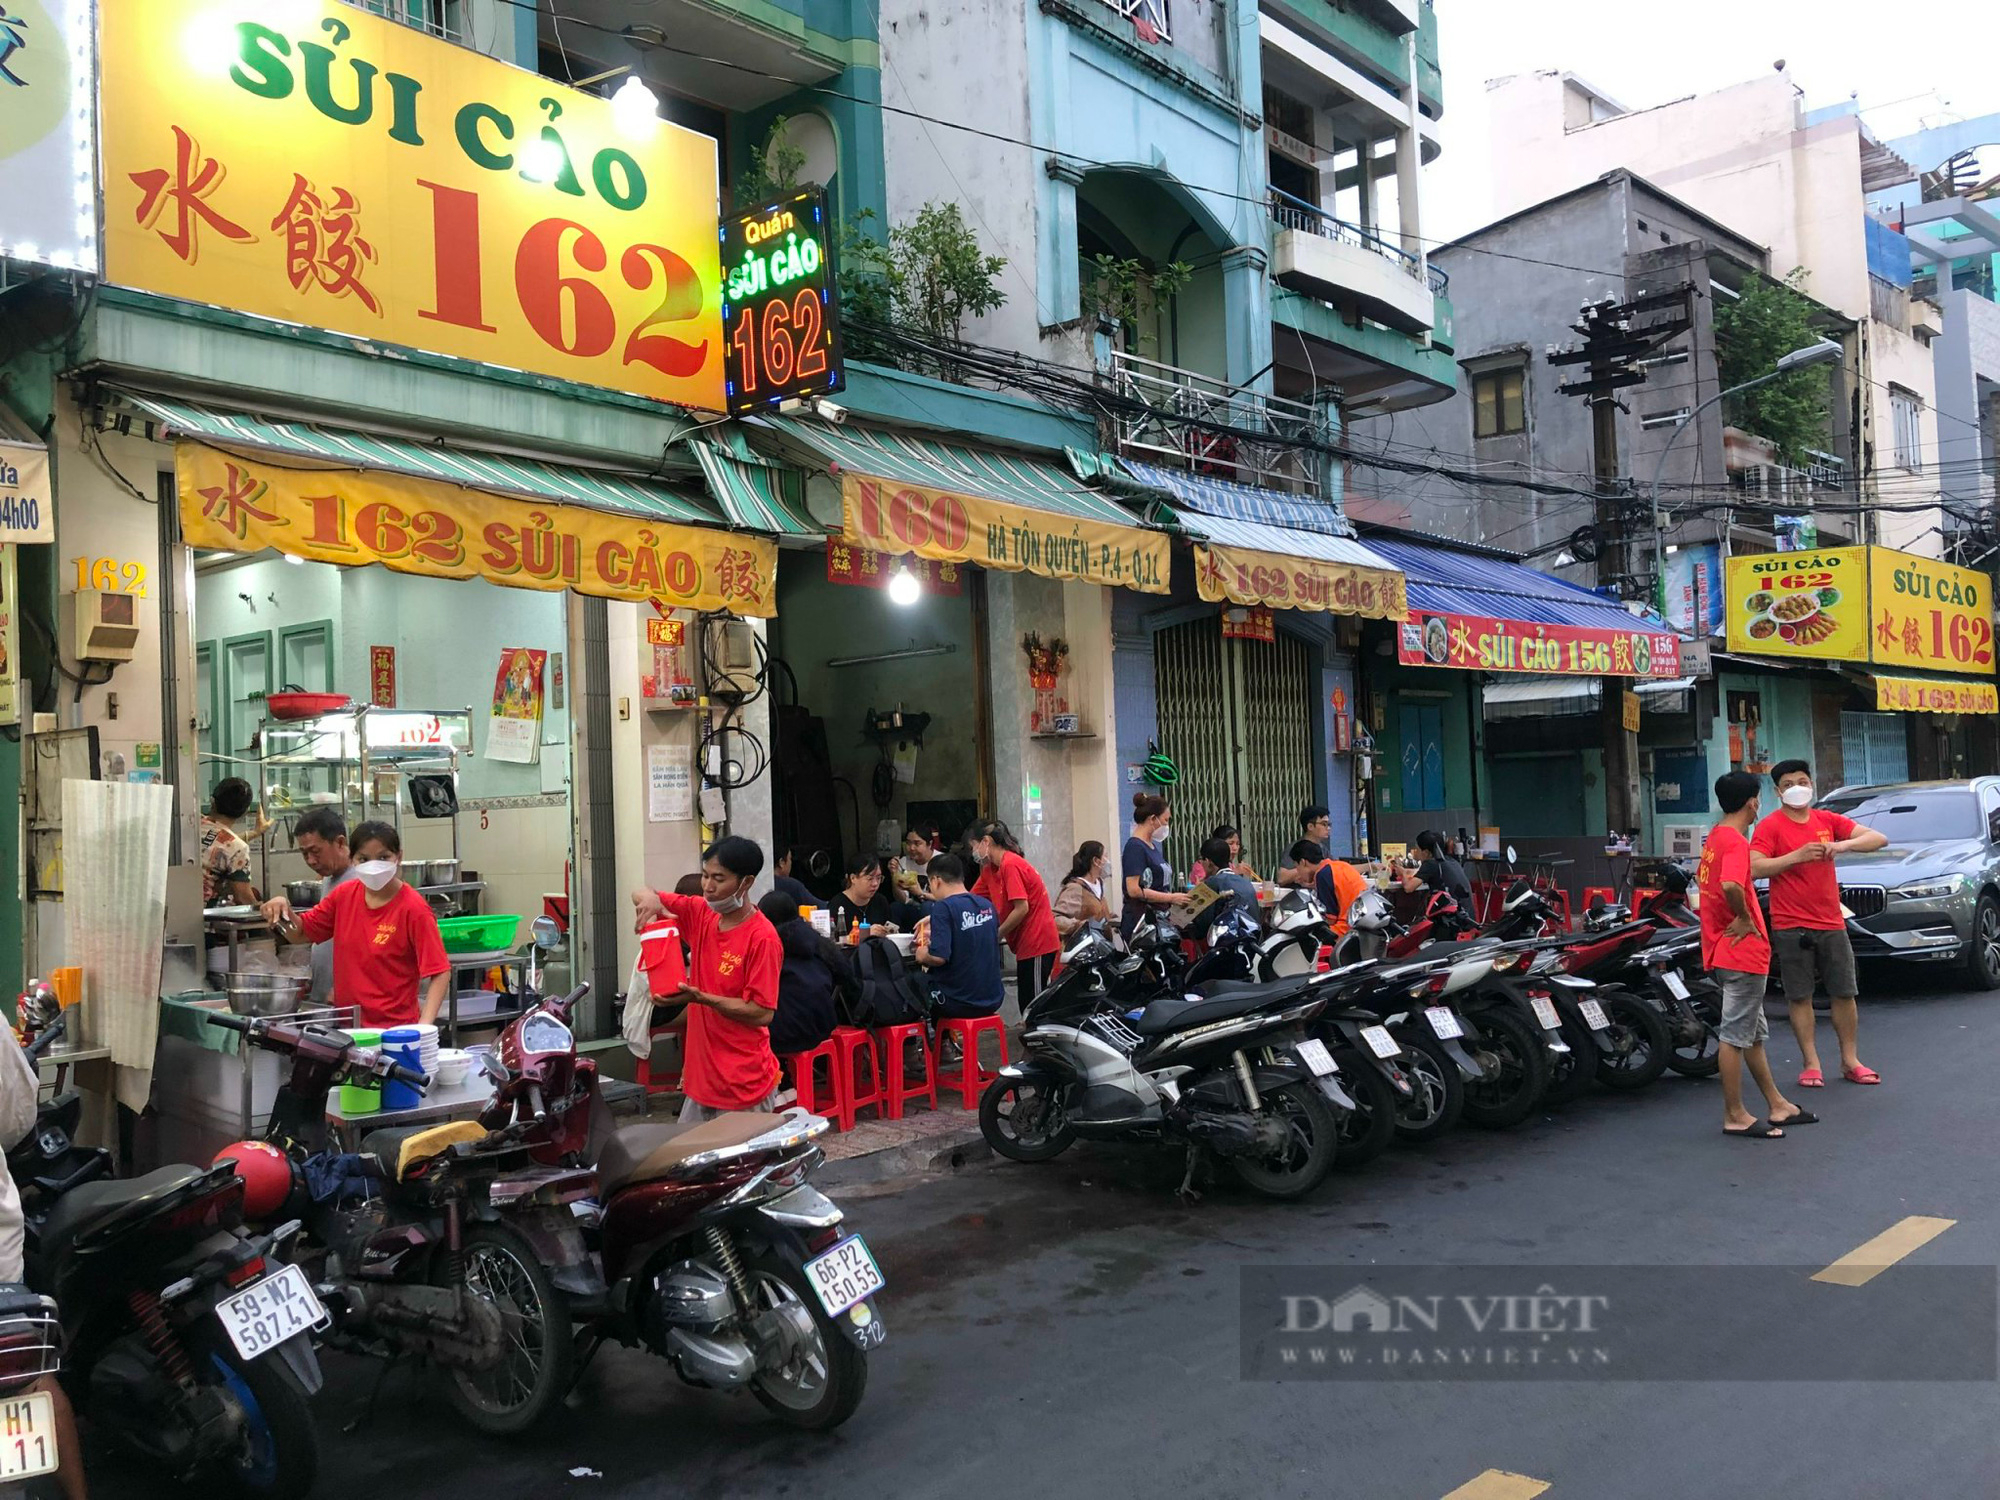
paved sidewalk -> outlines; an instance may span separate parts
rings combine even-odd
[[[829,1132],[818,1141],[829,1160],[813,1180],[823,1187],[855,1186],[935,1171],[955,1171],[991,1155],[979,1131],[977,1112],[954,1107],[935,1110],[914,1108],[900,1120],[861,1120],[851,1132]]]

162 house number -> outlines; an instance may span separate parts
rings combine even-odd
[[[79,592],[92,589],[102,592],[125,593],[144,598],[148,593],[146,565],[135,561],[121,562],[109,556],[93,558],[79,557],[72,559],[76,574],[76,588]]]

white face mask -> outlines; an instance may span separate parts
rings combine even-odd
[[[747,901],[747,889],[740,888],[733,896],[720,898],[704,897],[708,906],[718,915],[725,915],[733,913],[741,909]]]
[[[366,888],[372,891],[379,891],[396,877],[399,867],[397,860],[379,859],[360,862],[353,866],[356,876]]]
[[[1808,807],[1813,799],[1813,787],[1809,784],[1794,784],[1782,790],[1780,794],[1781,801],[1788,807],[1797,809]]]
[[[1153,842],[1156,847],[1163,845],[1168,839],[1170,829],[1166,826],[1162,826],[1154,833]]]

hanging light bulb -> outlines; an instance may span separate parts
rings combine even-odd
[[[900,564],[886,587],[891,603],[905,607],[914,605],[922,596],[921,584],[905,562]]]
[[[635,73],[627,77],[625,81],[612,95],[610,100],[615,118],[622,130],[629,134],[641,133],[658,122],[659,99],[655,94]]]

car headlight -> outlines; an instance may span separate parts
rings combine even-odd
[[[1894,893],[1899,899],[1910,900],[1941,899],[1957,895],[1969,885],[1968,878],[1960,873],[1943,877],[1930,877],[1896,887]]]

